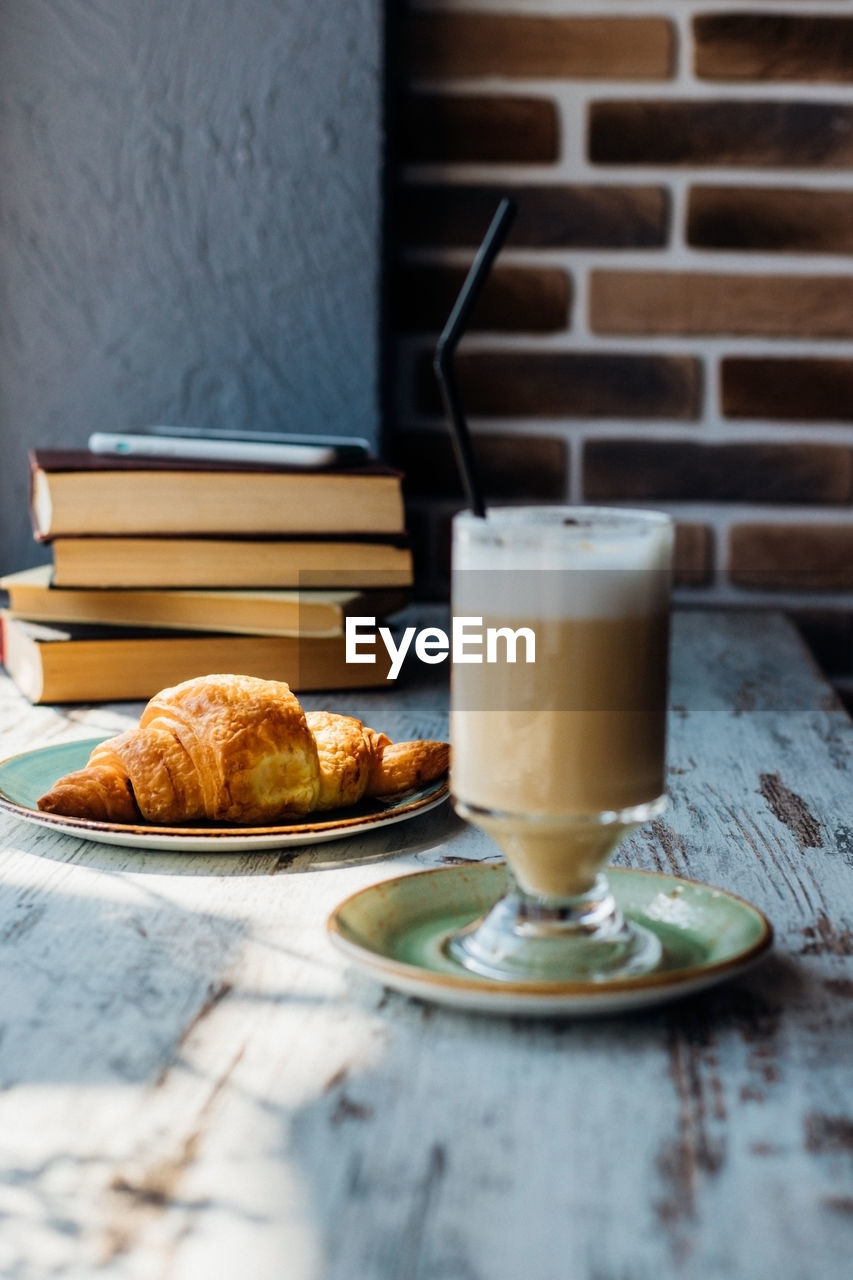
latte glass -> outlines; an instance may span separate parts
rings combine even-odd
[[[673,528],[666,514],[618,508],[492,508],[483,519],[466,512],[454,518],[452,608],[454,623],[469,640],[454,649],[451,702],[451,791],[457,812],[489,834],[503,853],[509,872],[509,891],[487,916],[448,940],[448,952],[470,971],[492,978],[520,981],[596,981],[628,977],[653,970],[661,960],[660,944],[652,933],[625,919],[617,907],[603,869],[617,843],[636,826],[659,815],[665,807],[665,743],[669,605]]]

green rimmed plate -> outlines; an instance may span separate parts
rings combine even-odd
[[[651,872],[608,867],[607,876],[618,904],[627,916],[655,932],[665,949],[662,964],[654,973],[634,978],[592,983],[535,982],[521,983],[491,980],[470,975],[445,954],[442,945],[448,935],[486,912],[505,890],[506,874],[503,863],[473,863],[412,874],[378,883],[347,898],[329,917],[327,927],[331,940],[353,964],[387,986],[419,998],[474,1011],[530,1016],[593,1016],[653,1005],[697,992],[745,970],[771,947],[773,933],[768,919],[753,905],[720,889],[678,877]]]
[[[445,777],[421,789],[386,800],[367,800],[349,809],[333,811],[319,820],[304,820],[290,824],[240,827],[212,823],[171,827],[144,824],[134,825],[67,817],[38,810],[37,801],[59,777],[85,766],[92,749],[103,737],[50,745],[25,752],[0,762],[0,808],[20,819],[71,836],[119,846],[173,852],[250,852],[293,845],[317,843],[360,835],[412,818],[444,802],[449,791]]]

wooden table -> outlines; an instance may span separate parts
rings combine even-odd
[[[393,994],[349,968],[325,937],[324,918],[345,895],[382,877],[494,854],[487,842],[443,808],[380,836],[251,856],[144,854],[66,838],[0,815],[2,994],[0,998],[0,1275],[20,1280],[59,1276],[189,1280],[650,1280],[667,1276],[822,1280],[849,1274],[853,1252],[853,796],[851,723],[781,617],[694,613],[676,617],[670,743],[672,805],[663,819],[636,834],[616,859],[712,882],[752,900],[777,929],[774,953],[748,974],[682,1004],[594,1021],[505,1019],[450,1011]],[[139,707],[29,708],[6,682],[0,690],[0,755],[126,725]],[[444,735],[447,691],[440,677],[421,687],[332,699],[398,736]]]

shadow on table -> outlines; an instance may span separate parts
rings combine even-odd
[[[231,853],[216,849],[209,853],[174,852],[99,843],[33,828],[26,846],[27,852],[56,861],[111,872],[179,876],[261,876],[343,868],[425,852],[459,835],[467,826],[456,815],[448,801],[427,812],[363,835],[254,851],[248,836],[245,848]]]
[[[135,1084],[151,1080],[176,1055],[185,1032],[211,997],[217,979],[246,942],[247,925],[235,916],[194,910],[155,892],[107,876],[71,882],[76,887],[0,883],[0,957],[4,978],[0,986],[0,1024],[4,1029],[0,1067],[0,1090],[38,1082]]]
[[[626,1212],[630,1202],[656,1211],[662,1263],[689,1246],[706,1196],[729,1148],[739,1146],[736,1128],[748,1114],[755,1134],[755,1104],[767,1099],[768,1117],[786,1096],[777,1084],[791,1066],[792,1028],[799,1034],[820,996],[820,982],[792,956],[771,955],[750,973],[708,992],[663,1007],[591,1020],[489,1017],[431,1005],[383,989],[358,973],[349,978],[351,1001],[386,1026],[382,1057],[361,1069],[344,1055],[315,1099],[297,1112],[288,1128],[288,1159],[298,1161],[328,1260],[327,1280],[445,1274],[462,1277],[523,1275],[525,1243],[535,1249],[543,1242],[530,1236],[533,1223],[549,1222],[548,1248],[558,1258],[560,1245],[601,1251],[601,1267],[583,1271],[585,1275],[627,1275],[630,1271],[603,1266],[608,1250],[595,1221],[611,1214],[614,1193]],[[620,1136],[631,1144],[615,1168],[610,1156]],[[770,1151],[762,1154],[764,1177],[776,1174]],[[555,1277],[568,1274],[555,1266],[536,1273]]]

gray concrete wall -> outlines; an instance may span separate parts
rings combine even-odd
[[[370,0],[0,0],[0,572],[48,558],[32,541],[26,506],[27,448],[36,445],[80,445],[92,430],[128,429],[163,422],[378,435],[382,3]]]

